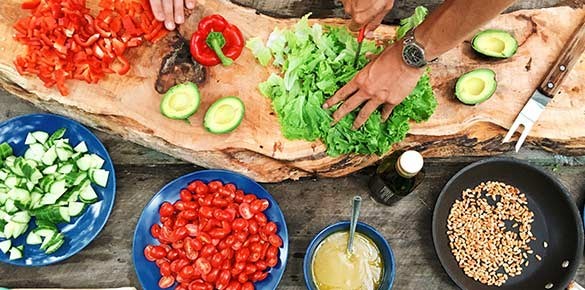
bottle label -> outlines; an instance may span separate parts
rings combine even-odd
[[[388,204],[390,201],[395,195],[385,183],[377,176],[373,176],[370,183],[370,187],[371,193],[374,198],[375,199],[382,203]]]

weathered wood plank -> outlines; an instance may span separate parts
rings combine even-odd
[[[41,268],[22,268],[0,265],[0,274],[2,286],[15,287],[107,287],[138,286],[131,259],[132,234],[141,210],[153,194],[169,181],[194,169],[188,165],[163,165],[151,167],[120,165],[118,169],[118,193],[115,208],[105,229],[89,247],[74,257],[57,265]],[[393,248],[397,262],[397,279],[394,289],[457,289],[447,277],[435,256],[430,229],[432,212],[436,198],[446,180],[459,169],[465,166],[468,162],[452,162],[446,163],[441,160],[431,160],[426,167],[427,177],[418,190],[389,208],[375,203],[368,198],[363,199],[362,220],[381,230]],[[290,253],[286,273],[280,289],[303,289],[302,260],[309,241],[320,229],[331,223],[346,219],[349,214],[349,200],[355,193],[367,197],[366,183],[368,171],[337,179],[305,179],[300,181],[266,185],[267,189],[274,195],[285,214],[290,235]],[[555,173],[577,199],[577,203],[581,208],[585,194],[585,166],[559,167]],[[585,267],[578,271],[577,280],[585,280]]]
[[[278,17],[299,17],[311,12],[314,17],[322,18],[331,17],[347,17],[339,0],[230,0],[233,2],[248,7],[253,7],[259,12],[268,15]],[[439,0],[417,1],[407,1],[395,0],[394,8],[385,18],[385,23],[396,24],[399,20],[412,14],[416,6],[423,5],[432,10],[444,1]],[[523,0],[516,3],[507,11],[515,11],[521,9],[527,9],[557,6],[563,2],[570,4],[578,5],[581,0],[573,1],[545,0]]]

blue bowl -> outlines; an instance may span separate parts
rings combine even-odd
[[[95,135],[82,125],[70,119],[61,116],[49,114],[33,114],[16,117],[0,124],[0,143],[7,142],[11,145],[16,156],[22,156],[28,147],[24,142],[27,135],[30,131],[42,130],[50,134],[61,128],[66,128],[64,138],[68,138],[73,146],[84,140],[89,151],[98,155],[105,160],[103,168],[110,172],[107,188],[93,186],[99,197],[99,201],[89,206],[81,216],[72,219],[72,223],[58,225],[60,231],[64,234],[66,241],[64,245],[54,253],[47,255],[37,246],[24,245],[24,259],[9,261],[8,256],[0,253],[0,261],[19,266],[44,266],[62,261],[72,256],[80,251],[93,241],[105,225],[113,207],[115,199],[116,184],[114,167],[107,150]],[[19,245],[24,244],[28,232],[16,239],[15,244]],[[32,218],[29,230],[33,228],[34,223]]]
[[[179,192],[193,181],[200,180],[207,183],[215,180],[219,180],[223,183],[233,183],[238,189],[242,190],[246,193],[253,193],[259,198],[267,199],[270,204],[269,208],[264,212],[269,221],[276,223],[278,230],[277,234],[283,239],[283,245],[279,250],[280,257],[279,262],[275,267],[270,269],[268,277],[264,280],[255,284],[256,289],[276,289],[284,273],[288,254],[288,235],[286,223],[282,212],[275,199],[261,186],[248,177],[233,172],[222,170],[204,170],[187,174],[172,181],[162,188],[150,201],[144,209],[139,220],[135,231],[133,243],[133,260],[136,272],[143,289],[148,290],[163,290],[158,286],[158,282],[161,278],[159,270],[155,263],[145,259],[143,252],[144,248],[149,244],[159,244],[157,240],[151,236],[150,229],[153,224],[159,223],[160,217],[158,212],[160,206],[164,201],[173,202],[179,200]]]
[[[395,262],[394,255],[390,246],[382,235],[375,229],[369,225],[358,221],[356,231],[370,238],[375,243],[379,250],[383,260],[384,265],[381,283],[378,288],[378,290],[387,290],[391,289],[395,278]],[[312,261],[317,248],[323,240],[332,234],[341,231],[349,231],[350,223],[349,221],[342,221],[337,223],[330,225],[325,228],[315,236],[309,245],[304,258],[303,269],[306,287],[310,290],[316,290],[317,287],[313,279],[312,270]]]

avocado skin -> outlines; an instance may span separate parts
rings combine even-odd
[[[484,102],[491,98],[497,89],[497,85],[496,74],[493,70],[485,68],[481,68],[474,70],[470,71],[460,76],[457,81],[455,88],[455,95],[458,100],[462,103],[469,106],[474,106]],[[482,80],[486,83],[485,85],[490,87],[488,91],[485,92],[477,98],[473,99],[467,98],[472,96],[465,96],[464,92],[462,87],[466,78],[476,76]]]
[[[200,102],[200,93],[198,89],[197,85],[191,82],[186,82],[174,86],[169,89],[164,95],[162,100],[160,104],[160,110],[163,115],[171,119],[184,120],[188,118],[192,115],[198,110]],[[169,100],[171,99],[173,95],[184,90],[188,96],[195,98],[193,105],[190,111],[182,115],[179,115],[171,109],[168,105]]]
[[[490,58],[494,58],[505,59],[513,56],[517,51],[518,47],[518,43],[514,36],[508,32],[503,30],[495,29],[488,29],[479,32],[473,37],[471,41],[471,45],[474,51],[479,54]],[[482,38],[490,35],[494,36],[503,41],[509,51],[502,54],[496,54],[482,48],[479,42]],[[509,48],[511,45],[511,51]]]

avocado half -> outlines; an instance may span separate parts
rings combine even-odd
[[[207,111],[204,118],[204,127],[210,132],[216,134],[221,134],[228,133],[236,129],[242,121],[245,111],[244,103],[237,97],[233,96],[227,96],[219,99],[212,104]]]
[[[472,42],[472,46],[475,51],[486,56],[498,58],[508,58],[512,56],[516,53],[518,46],[517,40],[509,33],[503,30],[489,29],[480,32],[473,37]]]
[[[459,78],[456,84],[455,93],[456,97],[463,103],[469,105],[475,105],[483,102],[489,99],[494,93],[497,87],[496,75],[494,71],[490,69],[477,69],[466,73]]]
[[[188,82],[180,84],[174,86],[165,93],[161,102],[160,107],[161,113],[168,118],[182,120],[187,119],[197,111],[200,103],[200,94],[197,86],[191,82]]]

